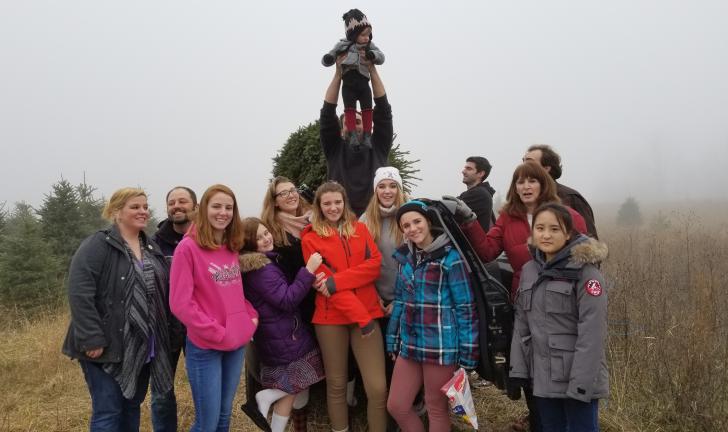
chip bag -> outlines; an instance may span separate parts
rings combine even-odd
[[[463,368],[460,368],[454,372],[453,376],[440,390],[448,397],[451,412],[469,424],[477,430],[478,428],[477,417],[471,392],[467,374]]]

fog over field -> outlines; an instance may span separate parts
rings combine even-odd
[[[292,131],[315,120],[334,69],[321,66],[320,59],[345,32],[341,15],[351,7],[361,8],[373,24],[374,41],[388,57],[379,69],[393,108],[397,142],[419,162],[421,180],[414,195],[432,196],[463,191],[460,170],[467,155],[485,155],[494,166],[490,181],[502,193],[528,144],[550,143],[564,156],[564,183],[580,190],[592,203],[620,203],[630,194],[641,202],[728,201],[728,169],[728,25],[728,2],[721,0],[604,0],[398,2],[378,0],[357,3],[334,1],[183,1],[0,0],[0,202],[25,200],[36,206],[61,176],[76,184],[85,179],[107,196],[120,186],[139,185],[150,191],[150,204],[163,214],[164,194],[171,185],[186,184],[200,191],[215,182],[227,183],[236,191],[244,214],[257,212],[271,168],[271,159]]]

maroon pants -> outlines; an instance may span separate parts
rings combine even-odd
[[[398,424],[403,432],[424,432],[424,425],[414,409],[413,404],[415,398],[424,383],[424,397],[429,419],[429,432],[450,431],[451,426],[447,396],[439,389],[452,378],[454,372],[458,369],[458,365],[441,365],[421,363],[398,357],[394,367],[387,408]]]

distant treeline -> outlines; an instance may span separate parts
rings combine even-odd
[[[105,202],[93,186],[83,183],[75,186],[63,179],[53,185],[38,209],[24,202],[19,202],[12,207],[0,202],[0,302],[5,306],[17,307],[28,310],[56,301],[63,297],[67,270],[72,256],[82,240],[95,231],[109,224],[100,217]]]

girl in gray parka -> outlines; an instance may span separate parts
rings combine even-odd
[[[603,276],[596,265],[608,255],[605,244],[575,232],[569,211],[561,204],[549,203],[541,206],[534,212],[530,247],[533,260],[524,265],[515,302],[516,312],[510,360],[510,378],[514,383],[532,387],[542,431],[587,432],[598,431],[598,399],[608,397],[608,375],[606,366],[605,347],[607,332],[607,294]]]
[[[378,66],[384,63],[384,54],[371,42],[372,36],[372,27],[366,16],[359,9],[351,9],[343,15],[346,31],[346,38],[339,41],[332,50],[323,56],[322,64],[327,67],[335,64],[338,55],[347,54],[341,64],[342,72],[342,96],[344,103],[344,128],[348,144],[354,147],[362,146],[372,149],[371,139],[373,124],[373,105],[372,92],[369,84],[370,76],[368,64],[362,62],[361,51],[368,61]],[[356,129],[356,101],[360,102],[363,134],[360,142]]]

